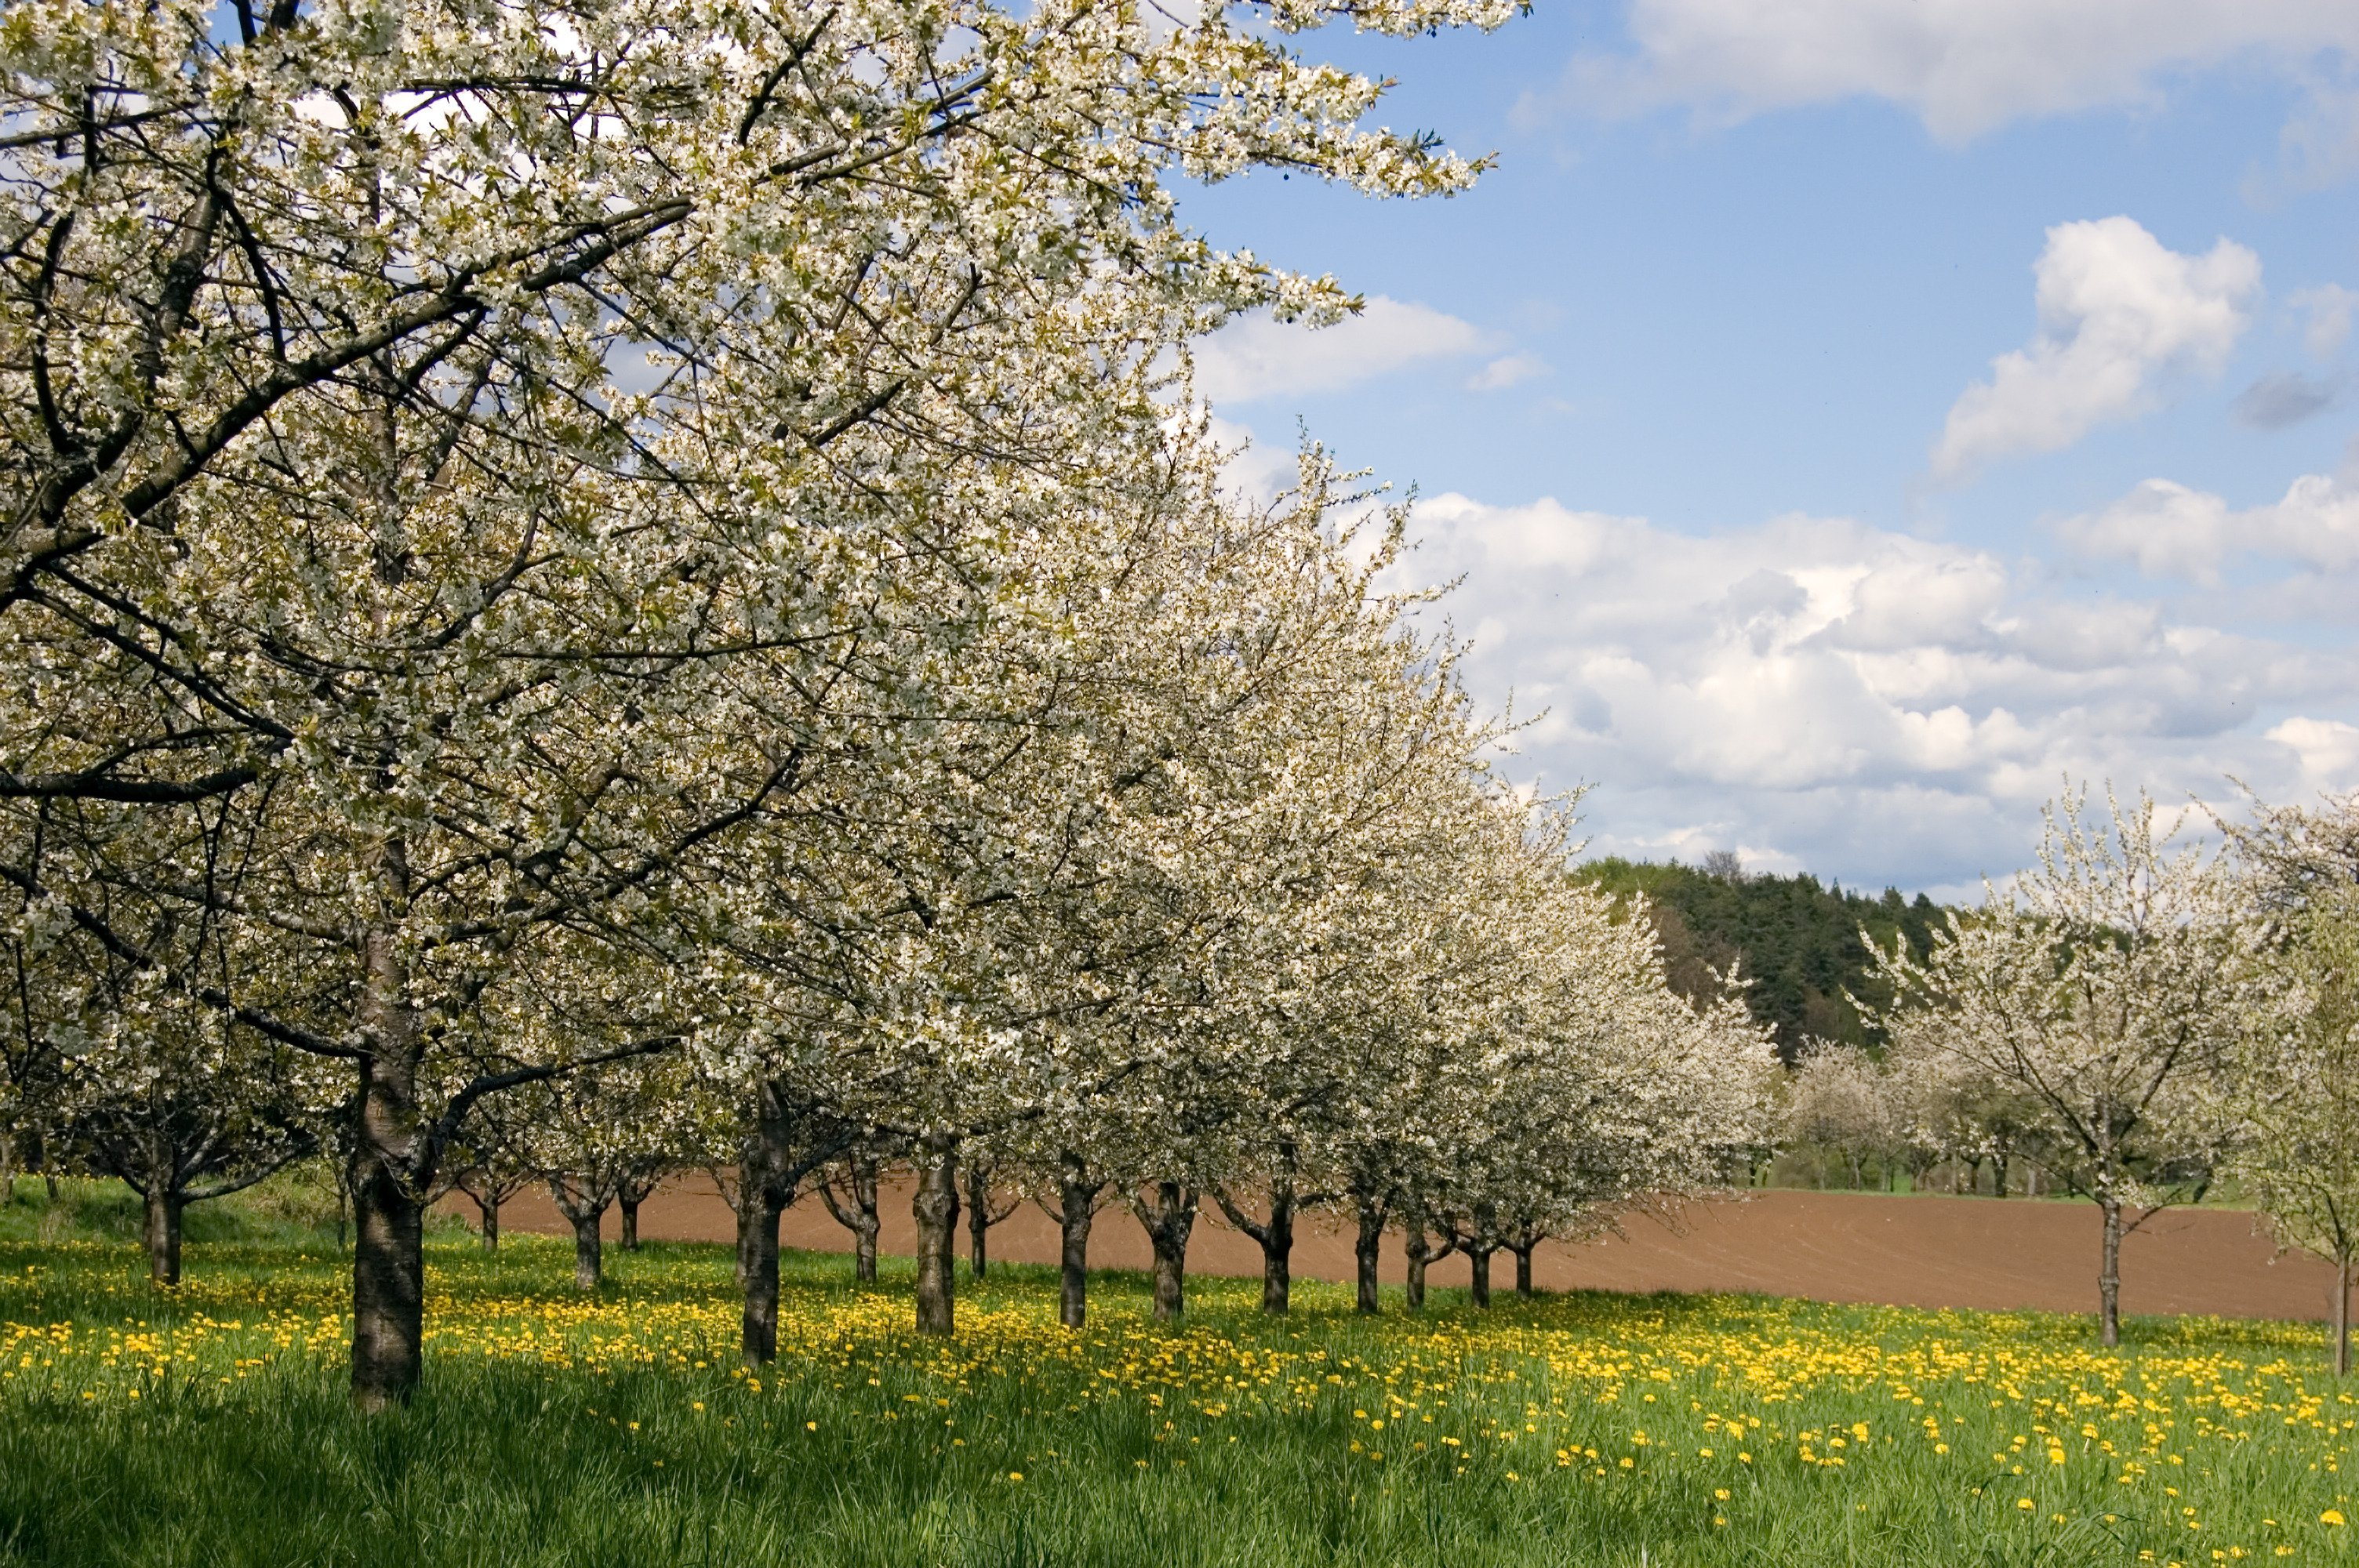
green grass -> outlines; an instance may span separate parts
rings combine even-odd
[[[429,1382],[410,1408],[363,1419],[342,1399],[344,1271],[331,1232],[261,1214],[189,1247],[187,1282],[169,1293],[147,1286],[136,1247],[85,1227],[44,1241],[1,1231],[0,1563],[271,1564],[1975,1564],[2353,1562],[2348,1476],[2355,1406],[2323,1373],[2314,1325],[2136,1321],[2125,1352],[2097,1350],[2085,1319],[1838,1307],[1755,1298],[1560,1296],[1476,1312],[1455,1298],[1420,1317],[1356,1318],[1343,1290],[1309,1284],[1292,1319],[1262,1318],[1254,1281],[1196,1281],[1183,1329],[1153,1328],[1143,1279],[1110,1271],[1094,1279],[1092,1329],[1074,1336],[1053,1324],[1053,1275],[1016,1267],[961,1286],[962,1334],[948,1344],[909,1336],[907,1264],[864,1292],[834,1255],[788,1258],[779,1361],[757,1377],[736,1368],[726,1249],[677,1245],[608,1255],[614,1278],[595,1299],[572,1292],[569,1247],[516,1237],[492,1260],[450,1232],[433,1240]]]

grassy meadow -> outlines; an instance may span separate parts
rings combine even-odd
[[[1344,1288],[1301,1283],[1290,1319],[1261,1316],[1256,1281],[1195,1281],[1184,1327],[1152,1326],[1142,1277],[1097,1277],[1089,1331],[1056,1325],[1052,1272],[1014,1266],[961,1284],[960,1335],[946,1343],[912,1336],[906,1262],[864,1292],[835,1255],[789,1256],[777,1363],[754,1375],[735,1365],[736,1303],[723,1248],[661,1245],[609,1256],[610,1282],[593,1297],[571,1290],[570,1244],[517,1235],[488,1260],[455,1229],[431,1241],[428,1386],[408,1411],[364,1420],[342,1399],[347,1282],[332,1234],[255,1208],[192,1225],[185,1284],[157,1292],[101,1194],[43,1211],[33,1183],[0,1221],[0,1563],[243,1564],[1772,1564],[2354,1563],[2351,1461],[2359,1399],[2325,1375],[2316,1326],[2194,1320],[2136,1322],[2124,1352],[2100,1351],[2084,1318],[1838,1307],[1763,1298],[1560,1296],[1473,1311],[1452,1292],[1421,1316],[1355,1317]]]

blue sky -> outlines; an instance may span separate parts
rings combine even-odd
[[[1248,320],[1209,341],[1199,377],[1223,422],[1275,459],[1301,418],[1346,460],[1420,493],[1421,576],[1466,578],[1451,604],[1478,699],[1546,712],[1506,768],[1551,788],[1586,781],[1596,849],[1659,859],[1733,847],[1756,866],[1957,896],[2027,859],[2042,803],[2066,775],[2229,804],[2231,773],[2275,801],[2359,788],[2359,5],[2303,0],[1546,0],[1499,32],[1405,42],[1311,34],[1303,51],[1401,81],[1376,118],[1502,160],[1473,193],[1446,201],[1384,203],[1266,175],[1188,194],[1182,215],[1216,241],[1343,282],[1371,301],[1362,319],[1319,333]]]

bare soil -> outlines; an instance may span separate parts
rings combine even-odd
[[[1625,1233],[1575,1245],[1545,1244],[1535,1256],[1535,1284],[1548,1291],[1745,1292],[1919,1307],[2094,1312],[2101,1217],[2088,1202],[1770,1190],[1682,1206],[1669,1224],[1645,1216],[1628,1220]],[[2314,1320],[2328,1315],[2332,1271],[2307,1255],[2278,1256],[2248,1212],[2196,1208],[2160,1213],[2124,1241],[2122,1270],[2125,1313]],[[648,1239],[732,1241],[734,1219],[708,1178],[694,1174],[659,1191],[640,1208],[640,1235]],[[1208,1201],[1189,1248],[1191,1272],[1257,1277],[1262,1255],[1252,1239],[1229,1227]],[[989,1233],[992,1259],[1053,1265],[1058,1256],[1058,1229],[1037,1206],[1027,1205]],[[1312,1219],[1300,1227],[1292,1261],[1297,1277],[1347,1281],[1353,1272],[1350,1234]],[[1145,1270],[1151,1260],[1143,1228],[1126,1211],[1103,1210],[1092,1239],[1093,1266]],[[782,1243],[805,1249],[849,1251],[850,1238],[814,1195],[801,1197],[783,1219]],[[503,1228],[570,1235],[545,1194],[533,1193],[503,1208]],[[885,1195],[881,1250],[907,1255],[915,1244],[906,1186]],[[1465,1286],[1467,1261],[1451,1257],[1430,1271],[1435,1286]],[[1387,1236],[1382,1277],[1397,1282],[1405,1267],[1395,1238]],[[1495,1289],[1512,1286],[1513,1258],[1502,1253],[1493,1266]],[[473,1206],[461,1197],[445,1206],[472,1218]]]

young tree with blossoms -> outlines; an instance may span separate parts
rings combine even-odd
[[[2094,827],[2085,820],[2086,793],[2071,789],[2046,808],[2038,865],[2016,876],[2010,896],[1990,889],[1982,911],[1953,914],[1921,961],[1902,944],[1875,958],[1896,1000],[1881,1021],[1901,1046],[1943,1053],[2021,1092],[2037,1111],[2040,1165],[2058,1184],[2092,1201],[2102,1215],[2099,1281],[2100,1334],[2107,1347],[2118,1344],[2120,1240],[2166,1206],[2200,1198],[2232,1146],[2236,1129],[2225,1098],[2242,1010],[2252,990],[2262,927],[2224,855],[2173,845],[2147,797],[2126,808],[2109,795],[2105,818]]]
[[[2278,939],[2269,946],[2271,981],[2248,1010],[2240,1043],[2235,1107],[2245,1126],[2233,1162],[2280,1244],[2321,1257],[2333,1271],[2329,1315],[2330,1355],[2335,1377],[2349,1376],[2351,1296],[2354,1266],[2359,1263],[2359,796],[2329,796],[2313,807],[2256,806],[2252,821],[2231,827],[2253,901],[2279,923]]]

